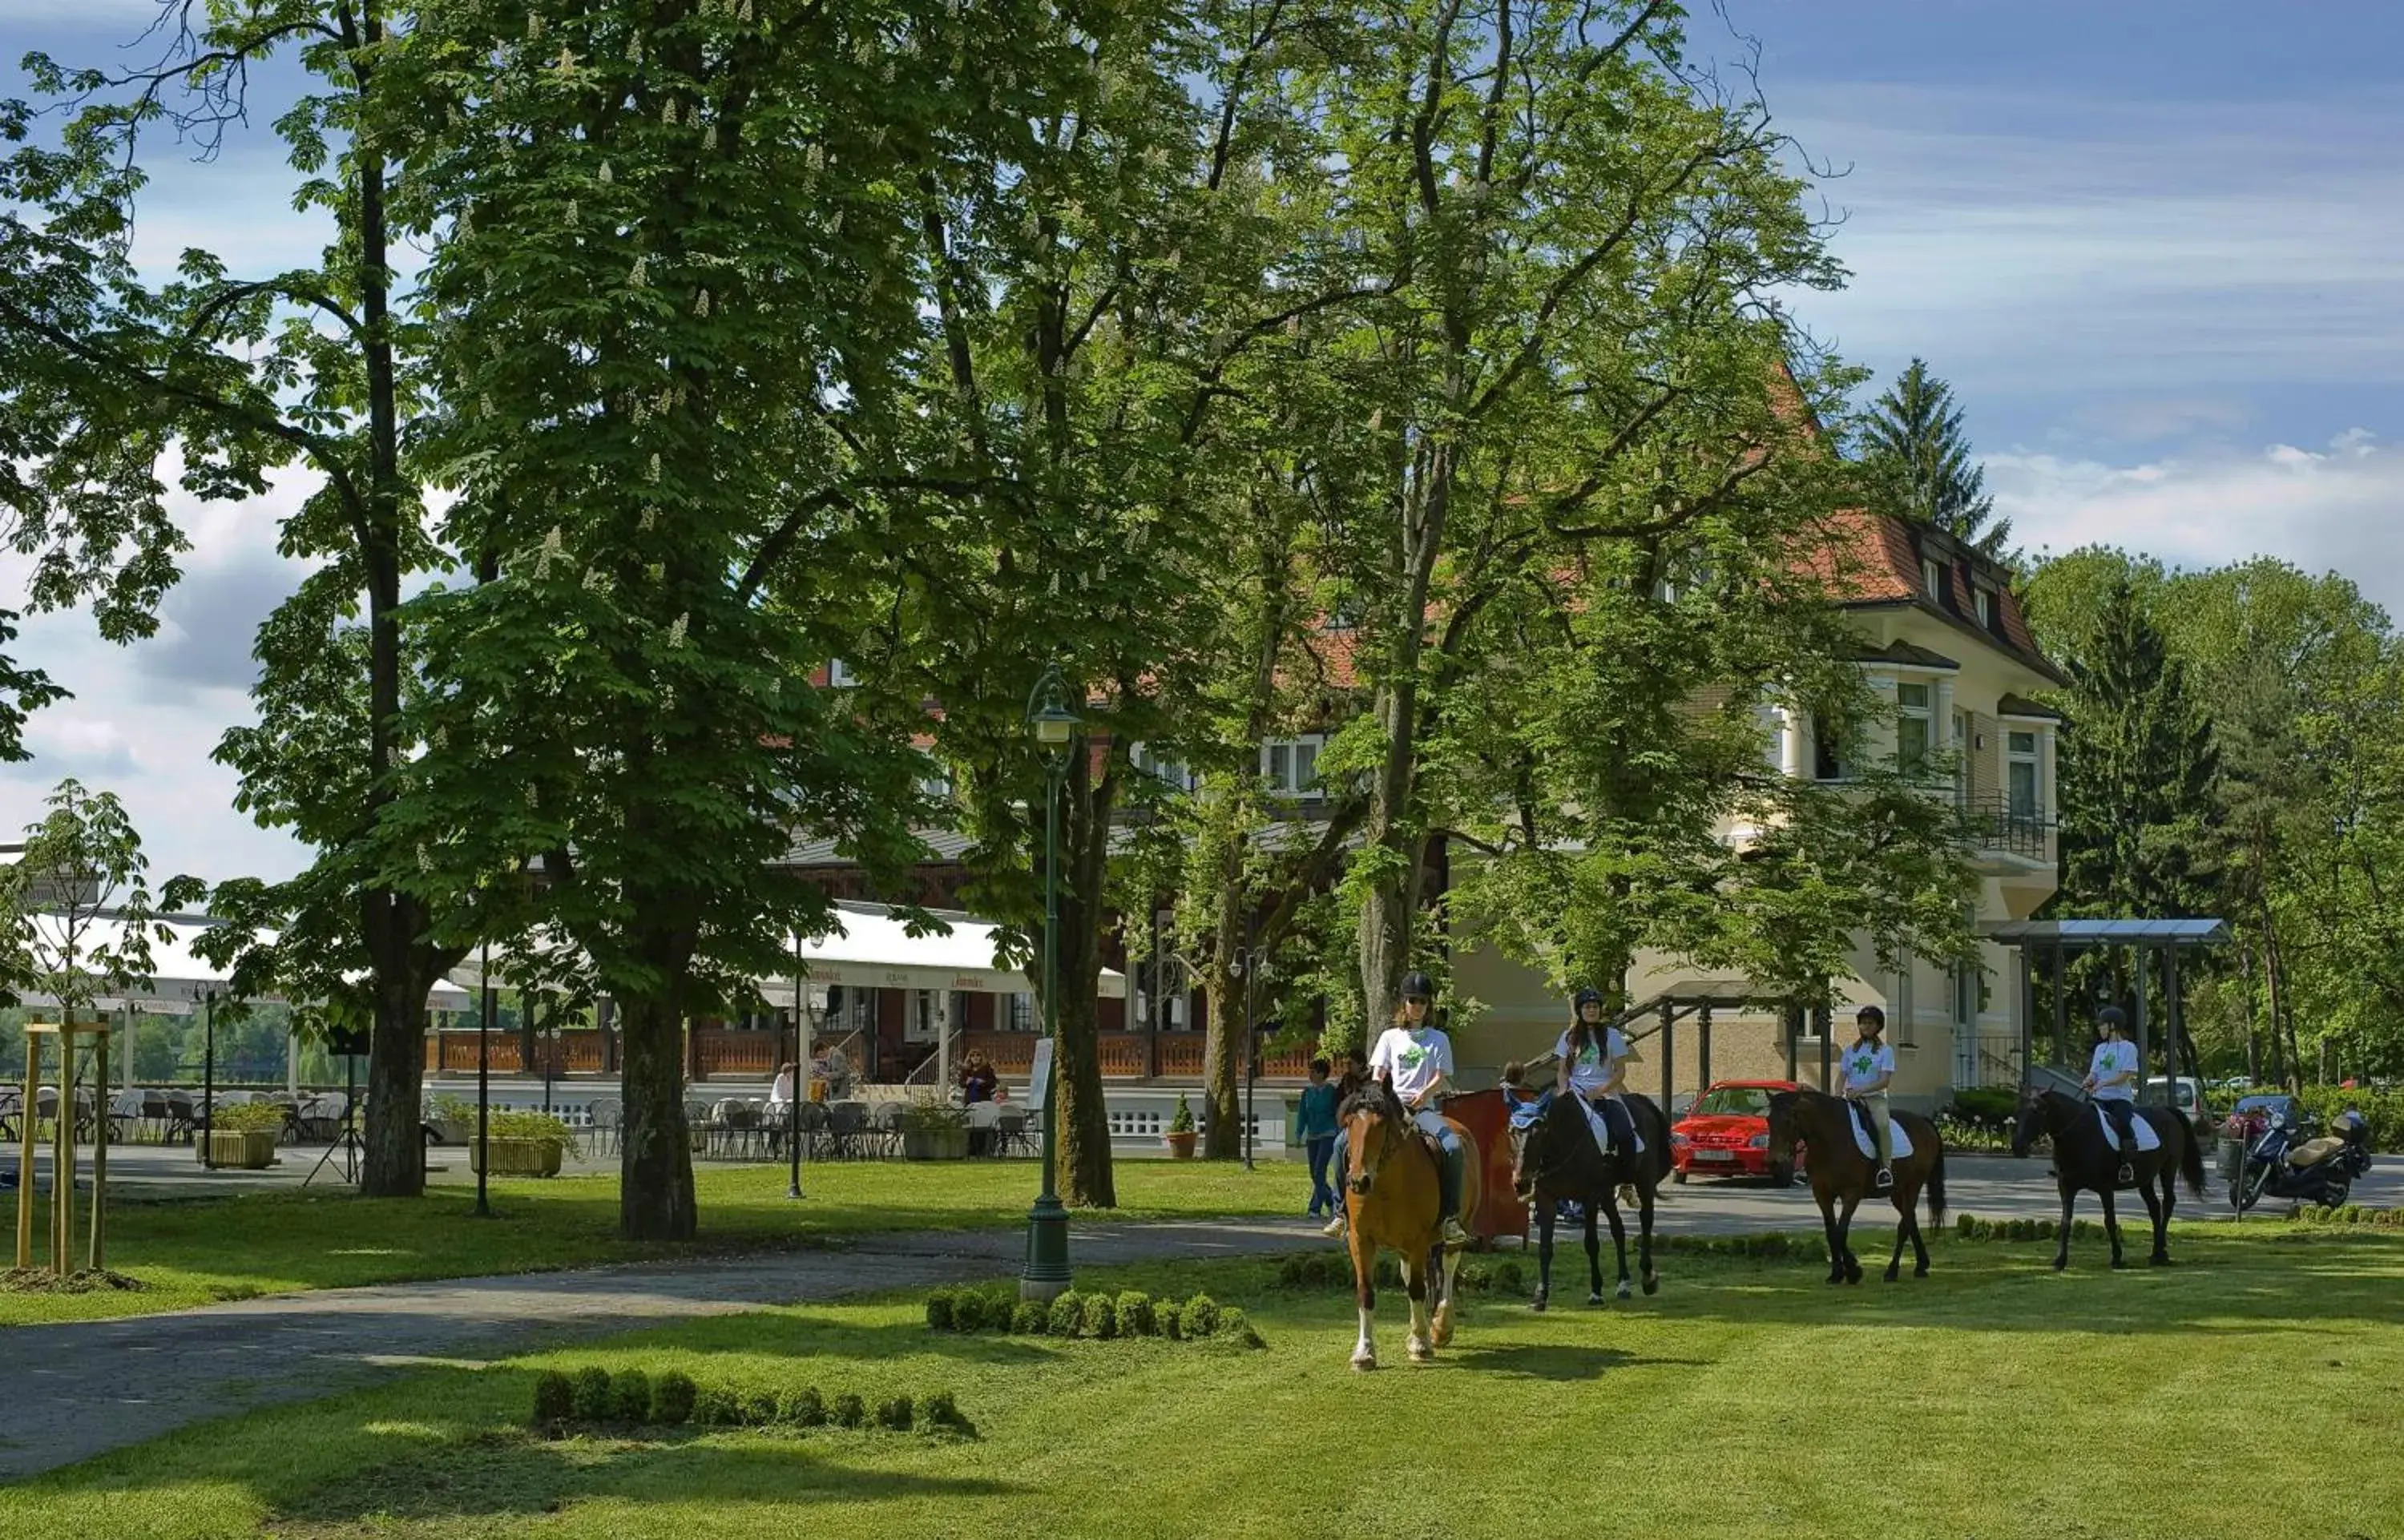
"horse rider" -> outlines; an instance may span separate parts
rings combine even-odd
[[[2111,1121],[2118,1139],[2121,1160],[2117,1181],[2128,1186],[2135,1183],[2133,1165],[2135,1105],[2140,1067],[2136,1045],[2129,1040],[2126,1017],[2118,1007],[2106,1005],[2098,1014],[2097,1022],[2103,1035],[2094,1051],[2083,1087]]]
[[[1865,1005],[1857,1014],[1857,1041],[1845,1050],[1840,1062],[1845,1085],[1845,1099],[1865,1110],[1872,1130],[1878,1163],[1876,1188],[1881,1192],[1893,1189],[1893,1141],[1888,1092],[1897,1064],[1893,1047],[1883,1041],[1884,1014],[1878,1005]]]
[[[1625,1088],[1625,1065],[1632,1050],[1621,1031],[1604,1023],[1605,999],[1600,990],[1588,986],[1575,995],[1572,1020],[1554,1048],[1558,1062],[1555,1096],[1574,1094],[1594,1132],[1599,1147],[1607,1154],[1615,1147],[1633,1153],[1635,1147],[1634,1124],[1622,1098]]]
[[[1430,1019],[1435,987],[1427,974],[1414,971],[1405,977],[1393,1023],[1379,1036],[1369,1058],[1372,1078],[1391,1086],[1415,1126],[1435,1142],[1439,1152],[1439,1180],[1443,1244],[1447,1248],[1466,1247],[1472,1239],[1459,1221],[1465,1176],[1465,1148],[1457,1130],[1442,1115],[1437,1103],[1450,1086],[1454,1064],[1449,1036]],[[1340,1186],[1338,1212],[1322,1232],[1330,1238],[1341,1238],[1347,1229]],[[1339,1132],[1335,1155],[1337,1171],[1348,1169],[1347,1139]]]

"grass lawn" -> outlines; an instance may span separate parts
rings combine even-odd
[[[147,1312],[257,1295],[384,1282],[530,1271],[657,1256],[817,1245],[873,1231],[1005,1227],[1022,1224],[1040,1183],[1036,1162],[832,1162],[805,1169],[804,1202],[788,1201],[785,1167],[704,1168],[697,1172],[702,1237],[684,1247],[637,1246],[618,1239],[616,1176],[494,1182],[495,1221],[476,1221],[470,1187],[433,1186],[421,1199],[366,1199],[337,1192],[247,1194],[220,1198],[111,1203],[108,1262],[151,1286],[144,1291],[58,1295],[0,1293],[0,1326]],[[1127,1160],[1115,1168],[1120,1209],[1098,1217],[1126,1220],[1300,1214],[1309,1183],[1301,1162],[1265,1162],[1251,1174],[1234,1164]]]
[[[2239,1234],[2191,1227],[2176,1238],[2183,1267],[2110,1274],[2090,1243],[2058,1278],[2046,1245],[1940,1241],[1931,1280],[1831,1290],[1804,1264],[1670,1255],[1657,1299],[1533,1316],[1515,1300],[1474,1303],[1454,1349],[1430,1368],[1403,1363],[1399,1298],[1385,1305],[1381,1372],[1351,1374],[1349,1294],[1280,1291],[1259,1262],[1121,1269],[1112,1283],[1183,1294],[1198,1286],[1247,1309],[1269,1349],[929,1335],[914,1301],[802,1308],[684,1324],[552,1356],[425,1371],[378,1390],[209,1424],[0,1491],[0,1534],[444,1539],[502,1535],[756,1540],[761,1536],[1433,1537],[2143,1536],[2195,1540],[2258,1514],[2313,1536],[2392,1536],[2404,1530],[2404,1462],[2396,1458],[2404,1351],[2404,1237],[2261,1228]],[[887,1394],[950,1390],[983,1435],[968,1444],[879,1433],[695,1432],[550,1442],[523,1431],[535,1369],[591,1365],[688,1371],[705,1384]]]

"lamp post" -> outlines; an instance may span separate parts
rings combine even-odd
[[[1045,909],[1042,999],[1045,1036],[1053,1044],[1054,1059],[1040,1110],[1043,1129],[1041,1192],[1029,1215],[1027,1258],[1021,1282],[1021,1297],[1047,1301],[1065,1292],[1071,1282],[1066,1213],[1056,1192],[1057,1120],[1055,1111],[1060,1072],[1057,1045],[1058,970],[1057,966],[1059,809],[1069,747],[1080,720],[1069,705],[1068,687],[1057,663],[1047,665],[1030,696],[1026,720],[1046,760]]]
[[[489,1161],[489,1038],[495,1021],[496,1001],[490,966],[490,948],[488,940],[482,945],[480,962],[481,1006],[478,1029],[479,1063],[478,1067],[477,1191],[474,1216],[491,1218],[488,1193]]]
[[[804,1197],[801,1184],[802,1140],[801,1106],[809,1082],[809,1029],[804,1014],[806,983],[803,939],[797,926],[793,933],[794,967],[794,996],[792,1015],[795,1047],[788,1113],[788,1128],[790,1172],[788,1200],[798,1200]]]
[[[1234,965],[1243,981],[1245,1029],[1245,1101],[1242,1163],[1247,1171],[1254,1169],[1254,1151],[1256,1122],[1256,1090],[1258,1075],[1258,1029],[1255,1018],[1254,981],[1265,966],[1265,951],[1256,944],[1257,913],[1248,923],[1248,945],[1237,951]]]

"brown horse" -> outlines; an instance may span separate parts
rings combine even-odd
[[[1850,1226],[1857,1207],[1874,1192],[1877,1163],[1861,1154],[1854,1138],[1853,1110],[1843,1100],[1815,1090],[1775,1093],[1769,1099],[1768,1140],[1772,1152],[1791,1151],[1798,1141],[1808,1147],[1810,1183],[1822,1212],[1831,1261],[1830,1284],[1860,1282],[1864,1272],[1850,1246]],[[1898,1280],[1903,1248],[1908,1239],[1915,1253],[1914,1277],[1927,1276],[1929,1254],[1915,1211],[1922,1191],[1927,1194],[1931,1224],[1942,1226],[1946,1208],[1944,1151],[1940,1134],[1931,1121],[1913,1113],[1894,1112],[1891,1120],[1908,1134],[1912,1154],[1894,1161],[1891,1197],[1899,1218],[1894,1253],[1884,1275],[1889,1283]]]
[[[1360,1336],[1351,1362],[1356,1370],[1374,1369],[1375,1269],[1380,1249],[1399,1252],[1411,1309],[1410,1355],[1414,1362],[1429,1362],[1437,1347],[1448,1345],[1453,1333],[1458,1257],[1441,1247],[1440,1155],[1414,1127],[1390,1085],[1380,1082],[1364,1085],[1347,1099],[1338,1115],[1347,1134],[1348,1243],[1355,1275]],[[1462,1129],[1465,1155],[1461,1221],[1465,1228],[1474,1223],[1482,1185],[1477,1147]]]

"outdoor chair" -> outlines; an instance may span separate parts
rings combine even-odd
[[[622,1102],[615,1099],[595,1099],[590,1106],[588,1113],[595,1155],[612,1153],[622,1138],[623,1116]]]
[[[1025,1111],[1014,1108],[999,1111],[995,1122],[994,1153],[997,1156],[1035,1153],[1027,1132],[1028,1117]]]
[[[0,1140],[14,1141],[21,1139],[21,1129],[19,1123],[22,1111],[22,1093],[12,1088],[0,1088]]]
[[[854,1102],[842,1102],[825,1106],[828,1156],[836,1159],[857,1158],[868,1134],[868,1111],[864,1104]]]
[[[907,1109],[903,1104],[888,1102],[878,1105],[874,1110],[872,1126],[874,1145],[880,1156],[889,1158],[899,1154]]]
[[[161,1141],[170,1144],[180,1141],[189,1143],[194,1141],[197,1124],[196,1099],[189,1091],[171,1090],[164,1094],[164,1127]]]

